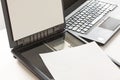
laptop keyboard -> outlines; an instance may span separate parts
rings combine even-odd
[[[115,9],[117,6],[118,5],[111,4],[104,2],[96,0],[94,0],[88,3],[88,4],[84,6],[73,15],[69,18],[66,20],[66,29],[74,31],[79,33],[84,34],[92,28],[95,24],[97,22],[103,17],[111,11]]]

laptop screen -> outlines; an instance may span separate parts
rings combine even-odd
[[[53,27],[57,25],[62,24],[64,23],[63,12],[62,8],[62,4],[61,0],[6,0],[7,2],[8,9],[11,23],[12,30],[14,41],[16,41],[20,39],[34,34],[45,30]]]

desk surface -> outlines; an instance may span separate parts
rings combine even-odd
[[[39,80],[38,78],[33,75],[30,71],[26,69],[23,65],[13,58],[13,56],[11,52],[11,48],[10,50],[9,46],[6,30],[4,29],[1,30],[0,28],[0,76],[1,74],[0,79],[5,80]],[[120,52],[119,54],[120,50],[119,48],[120,46],[120,31],[118,31],[116,35],[115,33],[115,37],[114,35],[111,40],[105,45],[101,47],[108,55],[108,56],[112,56],[113,59],[118,59],[116,60],[120,61]],[[116,18],[120,19],[120,8],[119,8],[111,15],[114,16]],[[105,0],[108,1],[112,3],[118,4],[120,7],[120,0]],[[2,15],[1,12],[0,15]],[[0,23],[2,23],[1,21]]]

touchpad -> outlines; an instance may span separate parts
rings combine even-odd
[[[120,20],[110,17],[104,21],[99,27],[101,27],[105,29],[113,30],[114,31],[120,24]]]

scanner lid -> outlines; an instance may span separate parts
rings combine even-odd
[[[64,18],[63,9],[62,0],[29,0],[1,0],[2,4],[3,11],[6,25],[8,36],[11,49],[12,48],[13,48],[24,43],[26,44],[27,43],[33,42],[39,39],[44,39],[42,38],[47,37],[54,32],[55,35],[56,31],[64,31],[64,22],[65,22]]]

